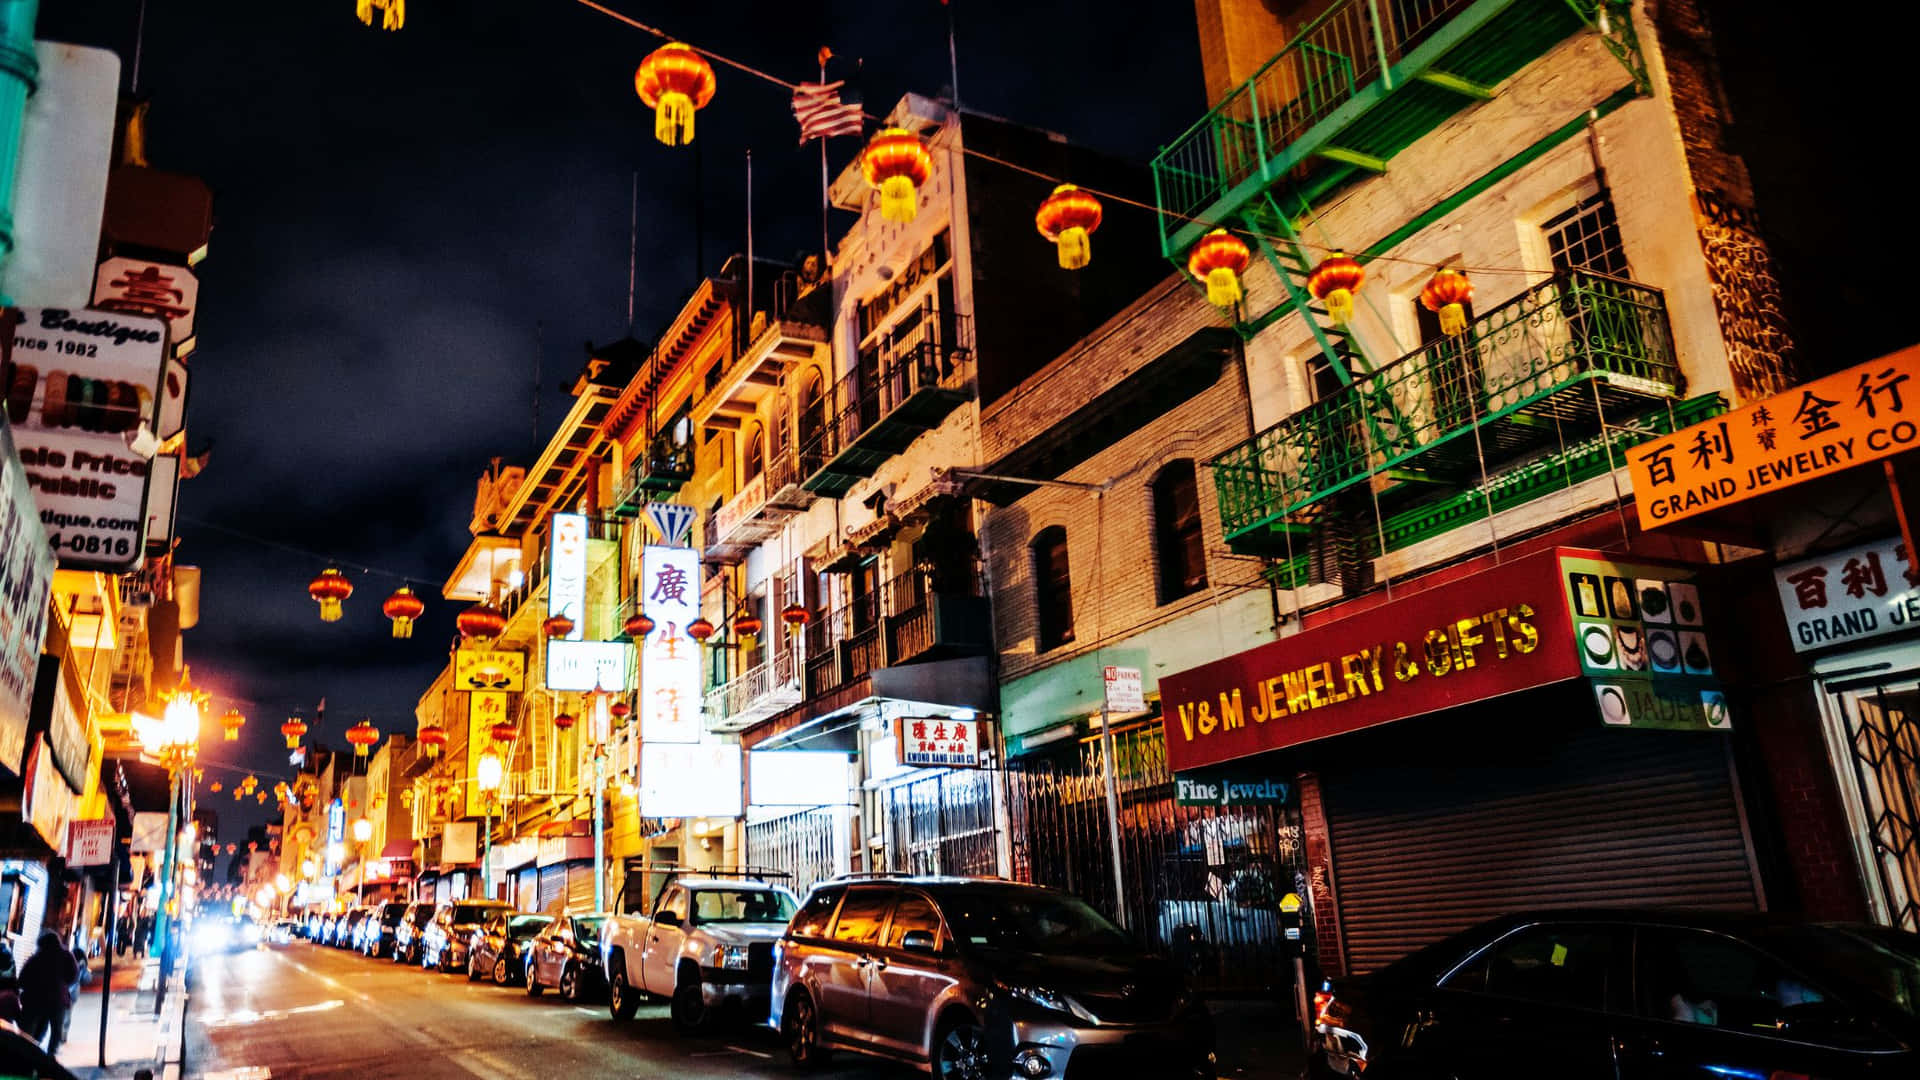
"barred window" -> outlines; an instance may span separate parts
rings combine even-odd
[[[1071,642],[1074,638],[1071,584],[1066,534],[1063,528],[1056,526],[1042,531],[1031,544],[1037,603],[1039,650],[1043,652]]]
[[[1541,227],[1546,240],[1552,265],[1557,273],[1578,269],[1618,277],[1629,277],[1629,270],[1614,210],[1607,192],[1603,190],[1584,198],[1568,209],[1544,222]]]
[[[1190,459],[1169,463],[1154,479],[1152,486],[1159,578],[1159,603],[1164,604],[1204,588],[1207,582],[1202,528],[1194,463]]]

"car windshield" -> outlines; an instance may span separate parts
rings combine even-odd
[[[552,917],[541,915],[523,915],[514,917],[509,924],[510,935],[515,938],[529,938],[537,935],[554,921]]]
[[[405,912],[406,906],[402,904],[388,904],[381,911],[381,923],[388,925],[396,925],[401,919]]]
[[[1795,926],[1776,932],[1771,940],[1804,962],[1812,972],[1826,972],[1875,995],[1910,1016],[1920,1017],[1920,937],[1879,927],[1823,926]]]
[[[576,936],[576,944],[590,949],[597,946],[600,929],[605,920],[602,916],[577,918],[573,920]]]
[[[411,921],[415,926],[423,927],[431,921],[434,911],[432,907],[422,906],[413,910]]]
[[[1096,910],[1075,897],[1038,889],[989,887],[957,889],[944,894],[940,901],[955,936],[974,946],[1048,955],[1061,955],[1132,947],[1129,938]]]
[[[797,907],[791,896],[773,889],[747,889],[712,888],[692,890],[691,921],[694,925],[734,923],[787,923]]]
[[[455,924],[478,924],[497,911],[501,910],[498,906],[461,904],[454,907],[452,912],[451,921]]]

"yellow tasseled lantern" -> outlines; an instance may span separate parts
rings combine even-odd
[[[881,215],[887,220],[902,223],[911,222],[916,217],[918,188],[930,178],[932,165],[931,155],[922,139],[902,129],[888,128],[877,133],[862,154],[862,173],[867,183],[879,191]]]
[[[1220,308],[1229,308],[1243,299],[1244,294],[1240,279],[1250,263],[1251,252],[1245,242],[1224,229],[1215,229],[1204,236],[1196,245],[1190,255],[1188,266],[1190,274],[1206,283],[1209,302]]]
[[[636,90],[644,104],[656,110],[655,134],[658,141],[670,147],[690,144],[694,139],[695,113],[710,102],[717,88],[716,76],[708,60],[688,45],[671,41],[647,56],[638,68],[635,78]]]
[[[1084,268],[1090,261],[1090,236],[1100,225],[1103,213],[1100,201],[1090,193],[1069,184],[1060,184],[1040,206],[1036,214],[1036,225],[1041,235],[1056,244],[1059,264],[1064,269]]]
[[[1464,305],[1471,300],[1474,287],[1463,272],[1449,268],[1439,268],[1432,276],[1419,296],[1424,307],[1438,315],[1442,333],[1453,337],[1465,331],[1467,323]]]
[[[1325,303],[1329,317],[1335,324],[1344,326],[1350,323],[1355,307],[1354,295],[1360,288],[1365,278],[1365,271],[1357,261],[1342,251],[1335,250],[1309,274],[1307,283],[1310,294]]]

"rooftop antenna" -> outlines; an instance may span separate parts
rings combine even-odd
[[[628,281],[626,319],[628,336],[632,335],[634,323],[634,309],[636,285],[637,247],[637,206],[638,174],[636,169],[631,175],[629,251],[629,277]]]

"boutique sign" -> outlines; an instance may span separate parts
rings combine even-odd
[[[1570,632],[1556,552],[1549,551],[1444,584],[1311,630],[1159,680],[1169,768],[1181,772],[1577,677],[1583,674]]]

